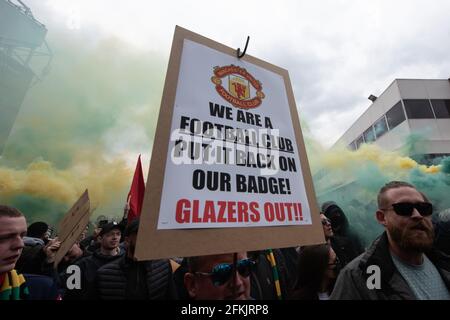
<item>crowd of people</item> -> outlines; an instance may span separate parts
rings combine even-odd
[[[376,219],[384,228],[384,232],[368,247],[364,248],[358,236],[354,233],[342,208],[335,202],[325,202],[321,207],[320,217],[326,242],[322,244],[284,248],[270,248],[258,251],[144,261],[137,261],[134,256],[139,220],[115,222],[101,220],[91,235],[83,235],[70,249],[55,268],[55,256],[62,243],[56,238],[50,239],[49,226],[44,222],[35,222],[28,226],[24,215],[18,209],[0,204],[0,300],[32,299],[37,300],[130,300],[142,300],[146,299],[167,300],[179,299],[184,300],[304,300],[353,299],[380,300],[417,299],[450,300],[450,209],[433,213],[433,206],[424,194],[407,182],[391,181],[381,188],[378,195],[378,208],[374,214]],[[79,271],[79,281],[72,279],[74,267]]]

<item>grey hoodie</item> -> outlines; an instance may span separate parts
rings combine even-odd
[[[30,237],[26,237],[26,235],[23,239],[26,246],[33,246],[40,245],[44,246],[45,244],[43,240],[39,238]]]

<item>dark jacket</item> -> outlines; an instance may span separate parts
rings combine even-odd
[[[258,300],[278,300],[276,288],[274,270],[267,256],[270,250],[261,250],[263,251],[250,252],[249,256],[257,262],[251,274],[251,298]],[[290,285],[294,285],[294,282],[290,281],[288,283],[288,270],[284,256],[280,249],[272,249],[273,254],[276,261],[276,273],[278,275],[281,293],[281,299],[286,299],[290,290]]]
[[[364,248],[358,235],[352,230],[345,214],[341,208],[335,204],[328,206],[324,213],[325,216],[330,219],[334,235],[331,239],[331,245],[337,256],[342,267],[346,265],[364,251]]]
[[[92,255],[93,254],[87,251],[83,251],[83,255],[73,261],[64,261],[64,259],[59,263],[56,270],[55,271],[53,263],[45,265],[45,270],[50,270],[53,272],[53,278],[55,279],[62,294],[64,296],[65,293],[67,288],[66,287],[66,283],[68,279],[72,274],[67,272],[67,268],[71,265],[77,265],[78,262]],[[46,271],[48,272],[44,274],[52,274],[48,271]]]
[[[342,270],[338,278],[330,298],[337,300],[413,300],[416,299],[414,294],[393,263],[389,250],[387,234],[385,232],[375,241],[369,249],[351,262]],[[450,289],[450,257],[437,250],[433,249],[429,252],[425,253],[438,270],[448,289]],[[369,289],[367,285],[367,279],[374,273],[367,270],[372,265],[379,266],[381,275],[381,289]]]
[[[319,300],[319,298],[318,293],[313,291],[308,288],[303,288],[299,290],[294,290],[290,296],[289,297],[290,300],[310,300],[308,301],[315,300]]]
[[[187,258],[183,258],[181,262],[180,266],[173,274],[173,279],[176,289],[178,297],[181,300],[189,300],[191,299],[184,285],[184,276],[188,271],[189,273],[189,268],[187,262]]]
[[[286,269],[286,283],[287,281],[289,286],[288,291],[289,291],[293,288],[296,282],[297,282],[298,274],[299,255],[296,249],[296,247],[289,247],[287,248],[281,248],[280,250],[284,258]]]
[[[28,237],[24,237],[24,243],[25,245],[23,249],[20,257],[16,264],[15,268],[19,273],[38,274],[44,274],[42,269],[46,259],[46,255],[43,249],[45,245],[43,240],[36,238]]]
[[[353,240],[356,239],[351,236],[346,236],[334,235],[330,240],[331,246],[336,254],[339,260],[340,266],[342,268],[345,266],[355,258],[359,256],[364,251],[362,247],[359,243],[360,242]]]
[[[125,251],[121,251],[117,256],[103,255],[99,249],[90,256],[85,257],[78,260],[75,264],[80,267],[81,273],[81,289],[76,289],[66,290],[65,294],[64,299],[69,300],[88,300],[96,298],[96,294],[95,281],[98,269],[103,266],[115,260],[119,259],[125,255]]]
[[[441,220],[439,220],[434,224],[435,236],[434,243],[435,247],[443,252],[448,255],[450,255],[450,222],[449,220],[445,221]]]
[[[172,278],[172,269],[168,259],[136,262],[130,259],[125,256],[100,268],[97,273],[97,297],[103,300],[140,300],[144,299],[155,300],[169,300],[178,299]]]
[[[25,274],[24,275],[29,292],[29,300],[56,300],[59,298],[57,285],[53,278],[41,275]]]

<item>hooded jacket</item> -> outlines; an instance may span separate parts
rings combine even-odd
[[[45,264],[46,255],[43,249],[45,245],[43,240],[39,238],[29,237],[24,237],[24,243],[25,245],[23,249],[20,257],[16,264],[16,268],[19,273],[40,274],[46,274],[43,269],[43,265]]]
[[[324,215],[331,220],[334,235],[331,239],[331,245],[336,254],[337,255],[342,266],[344,266],[354,259],[364,251],[364,249],[359,238],[351,229],[347,217],[341,208],[334,203],[332,203],[324,207]]]

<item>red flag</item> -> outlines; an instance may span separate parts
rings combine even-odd
[[[140,154],[138,160],[136,167],[132,183],[128,196],[128,200],[127,201],[129,205],[129,209],[127,217],[129,224],[133,220],[139,217],[142,207],[144,197],[145,189],[145,185],[143,175]]]

